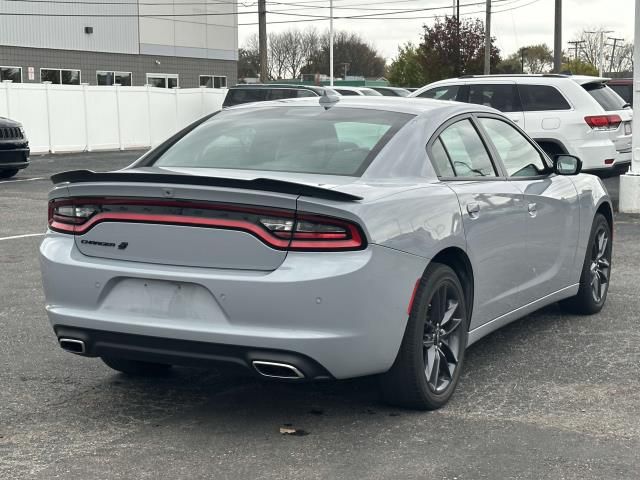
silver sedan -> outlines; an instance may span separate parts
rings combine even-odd
[[[61,348],[76,354],[102,358],[107,365],[126,374],[164,373],[173,365],[235,364],[260,376],[294,381],[338,379],[379,374],[384,397],[393,404],[430,410],[444,405],[454,392],[463,366],[466,347],[496,329],[554,301],[574,312],[593,315],[606,301],[611,269],[612,205],[599,178],[580,173],[581,160],[567,155],[549,158],[525,133],[495,110],[475,105],[416,99],[326,96],[239,106],[210,115],[172,137],[124,170],[106,173],[75,171],[54,175],[49,204],[49,228],[40,249],[47,312]]]

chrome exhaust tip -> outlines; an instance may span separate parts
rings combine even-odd
[[[260,361],[256,360],[251,362],[254,368],[261,376],[277,379],[304,379],[305,375],[297,368],[293,365],[267,361]]]
[[[86,349],[84,341],[76,339],[63,338],[59,338],[58,340],[60,347],[64,350],[68,352],[82,355],[86,353]]]

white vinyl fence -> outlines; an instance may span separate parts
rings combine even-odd
[[[183,127],[207,114],[220,109],[227,89],[196,88],[192,89],[165,89],[146,86],[142,87],[64,85],[0,82],[0,115],[21,122],[26,130],[32,153],[76,152],[102,150],[120,150],[155,146]]]

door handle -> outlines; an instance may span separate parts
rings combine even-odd
[[[480,210],[480,207],[478,203],[474,202],[467,204],[466,208],[468,213],[471,218],[478,218]]]
[[[518,118],[511,118],[511,120],[515,123],[519,123],[520,121],[520,119]]]
[[[529,203],[528,206],[528,211],[530,216],[532,217],[536,217],[537,213],[537,204],[535,203]]]

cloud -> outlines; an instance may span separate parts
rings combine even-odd
[[[494,0],[492,23],[492,31],[503,54],[507,55],[526,45],[546,43],[553,48],[554,12],[554,0],[510,0]],[[611,35],[632,41],[634,30],[634,0],[563,0],[563,47],[567,49],[567,42],[577,37],[583,29],[601,28],[615,31]],[[397,53],[398,46],[410,41],[419,43],[423,24],[433,23],[434,19],[421,19],[416,17],[432,16],[436,11],[407,13],[399,16],[414,18],[402,20],[362,20],[346,19],[334,20],[335,29],[357,32],[367,41],[374,45],[382,55],[391,60]],[[357,10],[335,9],[335,15],[359,15],[380,12],[372,9],[389,8],[396,10],[427,8],[421,0],[408,0],[397,3],[381,3],[386,0],[370,0],[368,9],[363,0],[335,0],[334,6],[359,5]],[[279,0],[279,4],[270,5],[267,0],[267,11],[278,10],[297,14],[306,13],[310,15],[328,15],[328,9],[302,9],[300,5],[310,5],[311,1]],[[268,24],[267,31],[280,31],[312,25],[320,30],[329,29],[329,20],[310,23]],[[257,25],[239,27],[239,43],[242,47],[246,38],[257,32]],[[466,7],[463,12],[480,12],[470,16],[484,19],[484,7]],[[267,14],[267,22],[297,19],[291,16]],[[240,15],[240,23],[253,22],[252,15]],[[439,0],[432,5],[438,6],[450,4],[452,0]],[[313,5],[328,5],[329,1],[317,0]],[[443,15],[452,13],[452,8],[436,12]],[[462,4],[478,2],[470,0],[461,0]],[[255,5],[244,9],[255,12]],[[287,7],[283,3],[297,3]]]

